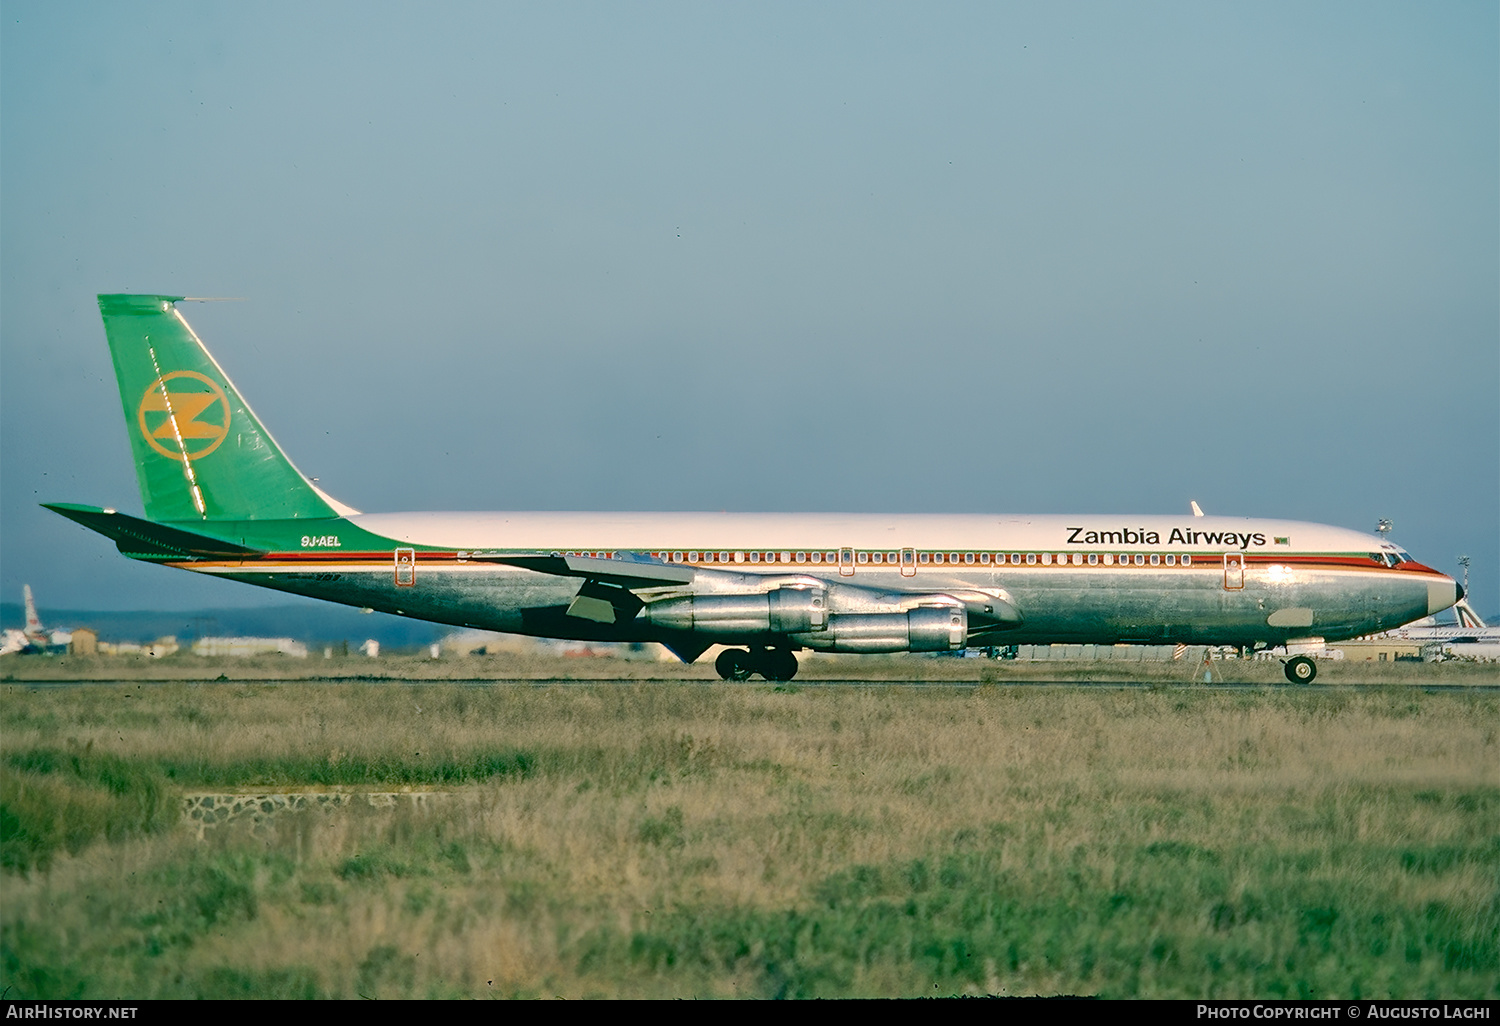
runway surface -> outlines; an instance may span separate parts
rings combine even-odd
[[[826,687],[971,689],[982,687],[1179,690],[1202,691],[1321,691],[1418,690],[1424,693],[1500,691],[1500,681],[1489,683],[1454,682],[1450,683],[1359,683],[1219,682],[1143,680],[1047,680],[957,681],[901,679],[816,679],[778,683],[754,680],[736,682],[676,677],[648,678],[423,678],[409,679],[358,675],[285,678],[184,679],[154,678],[107,680],[89,679],[11,680],[3,683],[33,688],[80,686],[115,686],[212,685],[267,686],[306,684],[346,685],[351,684],[424,686],[493,687],[535,687],[568,686],[591,687],[686,684],[708,687],[769,688],[784,690],[808,690]]]

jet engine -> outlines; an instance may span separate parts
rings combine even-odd
[[[824,631],[828,623],[826,591],[817,588],[781,587],[760,594],[694,595],[651,602],[640,611],[639,617],[654,626],[674,630],[730,637],[771,634],[788,635]]]
[[[827,629],[821,633],[796,636],[793,640],[811,649],[834,652],[873,653],[952,651],[965,647],[968,630],[968,613],[962,605],[929,605],[895,613],[834,614],[829,619]]]

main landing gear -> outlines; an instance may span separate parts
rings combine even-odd
[[[1315,678],[1317,674],[1316,663],[1311,658],[1304,656],[1297,656],[1286,661],[1284,665],[1284,671],[1287,678],[1292,684],[1310,684]]]
[[[796,675],[798,664],[795,655],[790,651],[783,649],[754,649],[750,650],[726,649],[716,658],[715,669],[723,680],[742,681],[757,673],[767,680],[779,682],[789,681]]]

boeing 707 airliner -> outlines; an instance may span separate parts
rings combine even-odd
[[[54,502],[47,507],[112,539],[125,556],[278,590],[445,624],[558,639],[660,642],[688,663],[718,644],[717,670],[724,679],[790,680],[801,650],[856,653],[947,652],[974,646],[1062,643],[1198,644],[1321,650],[1323,643],[1389,629],[1449,607],[1463,596],[1458,583],[1377,536],[1312,523],[1207,516],[552,513],[362,513],[330,497],[294,467],[176,308],[182,297],[102,294],[98,300],[116,372],[146,518],[99,507]],[[1292,682],[1312,681],[1317,665],[1304,654],[1285,663]]]

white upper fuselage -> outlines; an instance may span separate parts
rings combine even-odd
[[[901,549],[1061,552],[1156,551],[1283,553],[1365,553],[1394,548],[1375,536],[1343,528],[1304,522],[1204,516],[852,514],[527,512],[431,512],[364,514],[348,517],[350,523],[380,535],[420,545],[457,549],[604,549],[634,551],[717,550]]]

